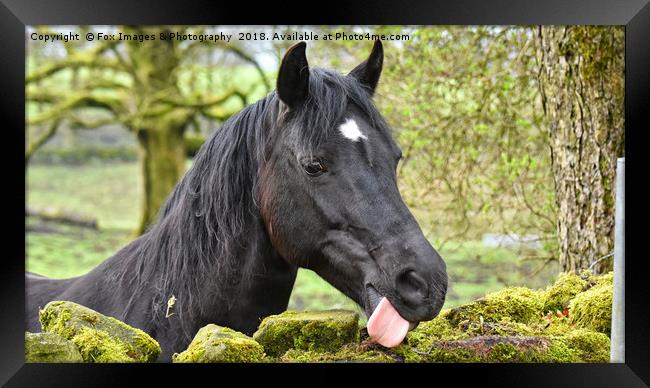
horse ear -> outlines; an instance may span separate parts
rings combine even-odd
[[[361,63],[350,72],[349,75],[359,80],[363,84],[370,88],[372,94],[374,93],[380,77],[383,65],[383,47],[381,41],[376,39],[371,52],[367,60]]]
[[[306,100],[308,94],[309,76],[309,68],[305,53],[306,46],[306,42],[300,42],[289,48],[284,57],[280,66],[276,87],[279,98],[283,102],[290,108],[294,108]]]

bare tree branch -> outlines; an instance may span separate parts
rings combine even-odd
[[[43,113],[31,117],[27,122],[28,125],[35,125],[58,119],[67,115],[68,111],[78,108],[86,108],[90,107],[107,109],[106,110],[115,115],[119,114],[119,109],[121,102],[119,98],[106,96],[88,95],[80,93],[68,97],[53,106]],[[44,99],[46,95],[39,96]]]
[[[245,94],[239,91],[235,90],[224,95],[210,100],[202,101],[192,101],[185,99],[165,98],[160,101],[177,107],[203,109],[222,104],[227,100],[233,97],[238,97],[244,102],[246,98]]]
[[[69,118],[70,128],[73,129],[93,129],[109,125],[123,124],[119,119],[115,117],[111,117],[91,120],[87,120],[75,114],[71,114]]]
[[[33,153],[41,147],[50,139],[54,136],[59,126],[62,121],[62,118],[57,118],[51,122],[47,130],[33,142],[30,144],[28,140],[28,146],[25,155],[25,165],[27,165]]]
[[[252,57],[239,48],[235,46],[221,42],[213,43],[211,45],[215,44],[220,47],[226,50],[231,52],[237,56],[241,59],[253,65],[256,69],[265,87],[267,92],[272,89],[271,84],[265,74],[259,63]]]
[[[71,69],[84,67],[91,68],[101,68],[127,72],[128,70],[121,61],[100,57],[101,54],[117,45],[120,41],[106,41],[84,52],[78,52],[71,56],[69,56],[62,60],[46,65],[41,68],[37,69],[27,76],[25,82],[27,84],[39,81],[65,69]]]
[[[67,58],[59,62],[53,63],[35,71],[26,77],[26,84],[36,82],[48,77],[64,69],[71,69],[84,67],[91,68],[99,68],[110,69],[120,71],[124,70],[119,62],[112,60],[101,58],[97,58],[81,56],[82,57]]]

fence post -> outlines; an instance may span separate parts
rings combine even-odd
[[[611,336],[611,351],[610,362],[615,363],[625,363],[625,158],[617,158],[615,205],[615,224],[614,269],[613,300],[612,313]]]

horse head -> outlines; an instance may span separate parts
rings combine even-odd
[[[376,41],[368,58],[346,75],[323,69],[310,69],[305,54],[306,45],[303,41],[290,48],[282,60],[277,81],[276,93],[280,102],[265,162],[261,168],[258,199],[264,224],[275,249],[289,263],[312,270],[360,305],[369,317],[368,332],[383,345],[395,346],[401,342],[409,329],[413,329],[419,322],[433,319],[440,311],[444,302],[447,288],[446,264],[429,242],[403,200],[398,189],[396,167],[403,154],[392,136],[391,131],[372,101],[383,67],[383,49],[380,41]]]

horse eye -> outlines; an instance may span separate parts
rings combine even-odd
[[[318,176],[322,174],[323,172],[327,171],[325,167],[319,160],[315,159],[308,161],[305,165],[304,163],[304,168],[308,175],[313,176]]]

